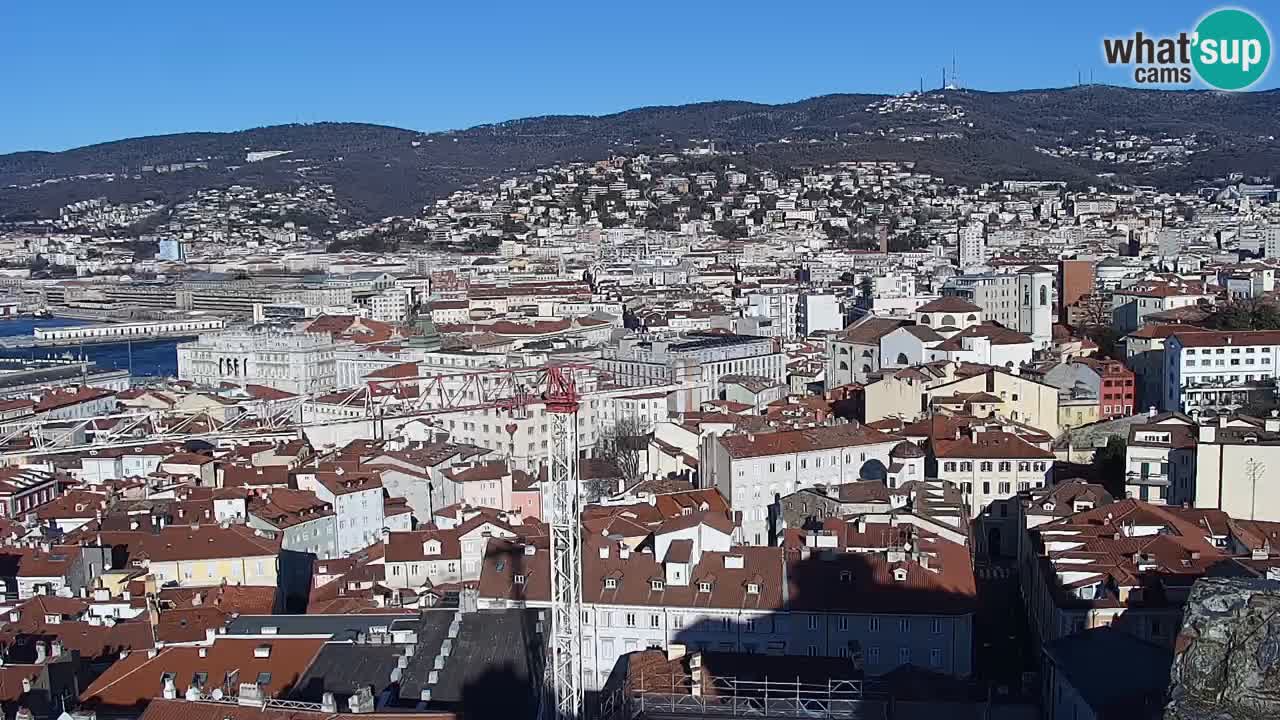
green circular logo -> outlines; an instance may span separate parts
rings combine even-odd
[[[1256,82],[1265,74],[1270,61],[1271,43],[1268,31],[1259,19],[1247,11],[1229,8],[1217,10],[1205,16],[1196,27],[1192,60],[1199,77],[1207,84],[1221,90],[1243,90]]]

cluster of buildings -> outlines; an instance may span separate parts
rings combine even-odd
[[[178,377],[141,383],[93,367],[0,374],[0,579],[4,584],[0,702],[51,718],[55,705],[108,714],[258,719],[273,714],[454,713],[468,703],[501,702],[509,716],[532,716],[542,696],[551,595],[548,368],[560,368],[576,385],[582,576],[581,668],[592,703],[688,695],[784,667],[804,678],[856,683],[857,703],[951,702],[982,708],[996,693],[1055,718],[1104,716],[1158,706],[1158,676],[1122,697],[1089,680],[1095,668],[1167,662],[1190,585],[1205,575],[1280,578],[1280,499],[1268,481],[1280,464],[1280,326],[1273,326],[1278,216],[1274,188],[1235,177],[1196,195],[1022,181],[963,188],[899,163],[866,161],[770,173],[710,153],[630,156],[547,168],[437,200],[420,214],[346,231],[332,253],[299,227],[304,216],[336,219],[329,190],[305,187],[286,197],[240,188],[202,192],[169,212],[155,280],[12,280],[23,302],[122,316],[174,311],[212,323],[176,349]],[[399,232],[427,239],[427,250],[343,250]],[[919,96],[867,111],[961,113]],[[0,239],[39,250],[59,235]],[[505,662],[513,675],[486,678],[482,668]],[[1100,136],[1092,141],[1147,147],[1131,138]]]

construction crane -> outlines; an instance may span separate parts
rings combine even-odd
[[[547,374],[546,406],[550,417],[550,436],[548,444],[549,480],[551,484],[551,551],[552,675],[557,720],[579,720],[583,705],[581,634],[582,609],[580,502],[578,462],[578,420],[579,398],[576,385],[571,375],[558,368],[551,368]]]
[[[128,447],[155,442],[182,442],[190,440],[245,440],[274,437],[288,439],[308,429],[370,422],[372,439],[385,439],[388,423],[394,428],[416,419],[425,419],[448,414],[494,409],[519,415],[547,384],[548,366],[537,366],[391,378],[367,378],[362,385],[341,395],[334,405],[358,411],[353,416],[303,421],[303,408],[314,399],[303,394],[227,420],[215,418],[203,411],[180,416],[167,409],[130,410],[78,418],[34,417],[8,423],[0,430],[0,448],[6,448],[19,439],[29,436],[32,446],[0,451],[0,461]],[[562,371],[579,375],[592,367],[582,363],[558,366]],[[93,432],[93,442],[73,442],[77,434]]]

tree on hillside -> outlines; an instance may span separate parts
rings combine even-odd
[[[719,236],[726,239],[735,239],[745,237],[747,233],[746,229],[736,222],[729,220],[719,220],[712,223],[712,230]]]
[[[1271,330],[1280,329],[1280,307],[1273,303],[1252,299],[1241,299],[1223,305],[1208,318],[1209,327],[1220,330]]]

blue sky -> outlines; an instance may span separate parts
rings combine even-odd
[[[201,2],[138,0],[5,1],[0,4],[0,150],[54,150],[127,137],[198,130],[231,130],[279,123],[330,120],[375,122],[422,130],[449,129],[537,114],[606,113],[638,106],[722,99],[782,102],[835,92],[898,92],[938,83],[941,66],[957,56],[962,84],[979,89],[1000,90],[1071,85],[1080,69],[1100,82],[1132,84],[1130,71],[1103,66],[1100,38],[1134,32],[1172,33],[1189,28],[1216,4],[1185,2],[857,2],[774,2],[705,0],[626,2],[564,0],[507,2],[274,0]],[[1256,88],[1276,88],[1280,73],[1273,70]]]

